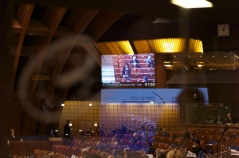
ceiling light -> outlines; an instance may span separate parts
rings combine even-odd
[[[204,0],[171,0],[171,4],[172,3],[181,7],[186,8],[206,8],[213,7],[212,3],[208,1]]]
[[[202,64],[198,64],[198,66],[199,68],[203,66]]]
[[[171,64],[167,64],[167,63],[163,65],[166,67],[172,67],[172,65]]]

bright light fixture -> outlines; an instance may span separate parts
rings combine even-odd
[[[206,8],[213,7],[213,4],[211,2],[204,0],[171,0],[171,4],[172,3],[181,7],[186,8]]]
[[[199,68],[203,66],[202,64],[198,64],[198,66]]]
[[[165,67],[172,67],[172,65],[170,64],[164,64]]]

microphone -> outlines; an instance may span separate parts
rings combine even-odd
[[[225,133],[228,129],[228,126],[226,124],[224,127],[223,133],[222,131],[218,144],[219,145],[220,144]]]
[[[228,126],[226,125],[225,124],[224,128],[223,132],[222,132],[219,140],[217,146],[217,156],[219,153],[219,145],[221,144],[223,136],[224,136],[226,131],[228,130]]]
[[[224,132],[226,132],[228,130],[228,126],[226,124],[224,127]]]
[[[234,141],[234,140],[238,137],[234,135],[236,134],[232,134],[230,137],[229,141],[230,139],[230,142],[226,145],[227,147],[227,155],[228,155],[230,148],[230,147]]]

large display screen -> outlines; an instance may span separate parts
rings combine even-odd
[[[154,54],[152,53],[149,53],[145,54],[133,54],[127,55],[129,54],[115,55],[102,55],[101,57],[101,61],[102,69],[101,67],[102,82],[102,86],[105,87],[128,87],[126,88],[135,87],[155,87],[155,61]]]

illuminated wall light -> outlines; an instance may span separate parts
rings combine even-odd
[[[172,62],[168,61],[164,61],[164,64],[170,64]]]
[[[97,125],[97,123],[94,123],[95,128]]]
[[[204,0],[171,0],[171,3],[179,6],[185,8],[208,8],[213,7],[213,4],[211,2]]]
[[[175,50],[175,44],[172,42],[165,42],[164,44],[163,42],[164,52],[174,52]]]
[[[198,64],[198,66],[200,69],[203,65],[202,64]]]
[[[62,107],[66,105],[64,104],[63,102],[61,105]]]
[[[89,106],[92,106],[94,104],[90,103],[89,102]]]
[[[172,67],[172,65],[170,64],[164,64],[165,67]]]
[[[155,102],[154,101],[150,101],[150,105],[155,105]]]
[[[70,128],[73,124],[71,123],[69,123]]]

